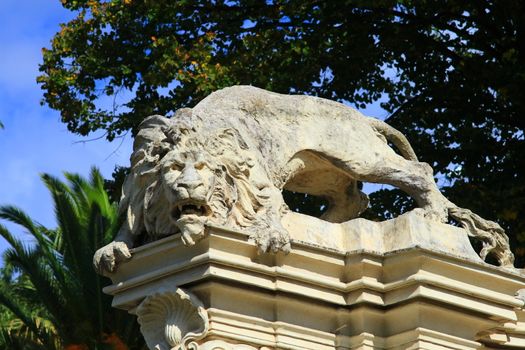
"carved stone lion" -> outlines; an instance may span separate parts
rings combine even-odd
[[[172,119],[154,115],[144,120],[136,137],[131,162],[131,172],[125,181],[120,209],[126,220],[114,242],[102,248],[95,254],[94,264],[99,273],[113,272],[118,263],[130,257],[130,250],[139,240],[146,241],[179,232],[185,244],[191,245],[205,236],[207,222],[248,230],[261,251],[290,251],[289,233],[282,226],[281,219],[287,208],[281,193],[282,189],[322,196],[328,200],[328,209],[321,219],[333,222],[343,222],[358,216],[368,205],[367,196],[358,189],[358,181],[394,185],[409,194],[418,204],[418,211],[428,219],[445,222],[451,217],[463,225],[471,235],[483,240],[482,259],[491,252],[503,266],[513,265],[513,256],[509,248],[508,239],[501,227],[451,203],[438,191],[430,165],[418,161],[409,143],[401,133],[379,120],[367,117],[343,104],[315,97],[282,95],[249,86],[233,86],[213,93],[192,109],[180,109]],[[395,145],[397,153],[388,143]]]

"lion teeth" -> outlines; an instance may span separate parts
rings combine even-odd
[[[190,203],[184,202],[186,203],[176,204],[175,206],[176,210],[173,214],[175,219],[177,219],[183,216],[190,215],[195,215],[200,216],[207,215],[207,210],[205,205],[201,204],[194,203]]]

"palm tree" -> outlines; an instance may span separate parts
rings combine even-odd
[[[2,328],[0,335],[0,344],[9,349],[60,349],[73,350],[106,349],[123,350],[144,348],[136,321],[126,313],[111,308],[110,297],[102,294],[101,289],[107,281],[95,273],[91,263],[94,252],[100,247],[110,242],[119,227],[116,206],[110,202],[104,188],[104,180],[97,169],[92,168],[89,181],[76,174],[65,173],[67,184],[52,176],[44,174],[42,179],[52,195],[58,227],[51,230],[33,220],[21,210],[13,206],[0,206],[0,217],[23,227],[35,242],[28,244],[13,236],[4,226],[0,225],[0,233],[11,247],[4,253],[4,266],[0,280],[0,303],[4,306],[0,313]]]

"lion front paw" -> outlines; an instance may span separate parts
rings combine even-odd
[[[286,254],[290,253],[291,248],[289,232],[284,229],[279,229],[271,228],[261,233],[252,235],[251,239],[254,241],[258,248],[259,253],[264,253],[269,252],[276,253],[280,250]]]
[[[99,274],[108,276],[106,275],[113,273],[116,269],[119,263],[129,260],[131,257],[131,253],[127,244],[123,242],[117,242],[112,242],[96,251],[93,260],[93,264],[95,269]]]

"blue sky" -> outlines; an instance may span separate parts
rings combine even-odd
[[[39,173],[49,173],[60,177],[63,171],[76,172],[87,176],[92,165],[98,166],[106,177],[110,177],[115,164],[128,165],[131,151],[131,141],[128,136],[120,146],[120,140],[110,143],[103,140],[82,142],[100,135],[95,134],[88,138],[82,138],[67,131],[66,126],[60,122],[59,113],[46,107],[40,106],[41,90],[34,80],[38,74],[38,65],[41,61],[41,47],[48,47],[53,34],[59,30],[59,23],[65,22],[72,18],[72,14],[61,7],[59,0],[0,0],[0,119],[5,127],[0,133],[0,204],[13,204],[19,206],[34,218],[43,224],[54,228],[55,224],[51,200],[39,177]],[[19,228],[2,222],[14,233],[23,234]],[[5,249],[6,243],[0,238],[0,251]]]
[[[52,202],[38,175],[45,172],[60,177],[63,171],[76,172],[87,176],[91,166],[95,165],[100,168],[105,177],[109,178],[115,165],[128,165],[132,142],[129,136],[124,139],[109,143],[105,140],[87,141],[101,135],[101,133],[82,138],[67,131],[66,126],[61,123],[59,113],[40,104],[41,91],[35,80],[38,73],[38,65],[41,61],[41,47],[48,47],[52,37],[59,29],[59,23],[66,22],[73,17],[72,13],[62,8],[59,0],[0,0],[0,119],[6,128],[0,131],[0,204],[10,204],[17,205],[39,222],[50,227],[55,227]],[[387,114],[375,103],[362,112],[368,115],[384,118]],[[18,227],[3,222],[15,234],[24,235]],[[6,248],[6,242],[0,238],[0,252]]]

